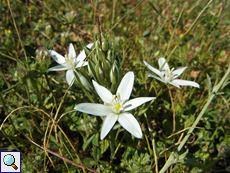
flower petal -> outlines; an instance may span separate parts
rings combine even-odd
[[[184,68],[180,68],[174,71],[172,72],[174,73],[172,73],[174,77],[171,79],[174,79],[181,75],[187,67],[182,67]]]
[[[96,91],[97,92],[99,96],[102,100],[104,103],[111,103],[113,95],[112,94],[109,90],[104,87],[100,85],[96,82],[93,80],[92,82]]]
[[[118,122],[120,123],[122,127],[126,129],[126,130],[137,138],[142,138],[142,133],[141,128],[138,122],[133,115],[127,112],[124,112],[120,114],[118,118]]]
[[[73,70],[68,70],[66,73],[66,78],[68,85],[72,85],[74,82],[73,80],[75,80],[75,78]]]
[[[159,70],[153,67],[145,61],[144,60],[145,65],[153,72],[159,76],[161,77],[162,74],[161,73]]]
[[[74,47],[72,43],[70,43],[69,46],[69,55],[70,55],[74,58],[76,58],[76,53],[74,49]]]
[[[88,65],[88,62],[86,61],[79,61],[76,66],[75,68],[77,68]]]
[[[195,82],[191,81],[184,80],[178,79],[174,80],[171,82],[178,85],[187,86],[191,86],[195,87],[200,88],[199,84]]]
[[[174,81],[170,82],[167,82],[170,84],[180,89],[180,86],[178,84],[174,83]]]
[[[118,87],[117,92],[118,93],[120,94],[121,100],[128,100],[131,94],[133,86],[134,80],[134,74],[133,72],[130,72],[126,73],[126,74],[121,81],[121,82]]]
[[[116,122],[118,118],[118,115],[113,113],[111,113],[105,117],[101,131],[100,138],[102,141],[109,132],[112,128]]]
[[[162,57],[158,59],[159,69],[163,66],[161,65],[164,65],[162,69],[162,70],[169,69],[169,66],[167,62],[166,63],[164,62],[167,60],[163,57]],[[165,65],[163,64],[165,63]]]
[[[60,65],[59,65],[52,67],[45,71],[48,71],[46,72],[51,71],[61,71],[69,69],[68,68],[66,64],[62,64]]]
[[[151,77],[156,79],[164,83],[166,83],[164,80],[156,76],[151,74],[150,72],[148,76],[149,77]]]
[[[75,110],[89,114],[100,116],[106,116],[110,114],[112,112],[110,107],[106,106],[102,104],[88,103],[83,103],[76,105],[74,108]]]
[[[49,50],[49,53],[51,56],[57,63],[62,64],[66,62],[65,58],[61,55],[56,52],[57,51]]]
[[[140,97],[138,98],[137,98],[130,100],[124,104],[124,109],[125,107],[124,111],[128,111],[133,109],[145,103],[146,102],[150,101],[154,99],[156,99],[156,97]]]
[[[77,61],[84,61],[84,60],[86,57],[85,50],[83,49],[77,57]],[[86,47],[91,48],[93,44],[94,43],[91,43],[86,46]]]

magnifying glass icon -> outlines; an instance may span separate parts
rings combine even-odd
[[[9,154],[8,154],[4,156],[3,160],[4,164],[8,166],[12,166],[16,171],[18,168],[15,164],[15,159],[13,155]]]

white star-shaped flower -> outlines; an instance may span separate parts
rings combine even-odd
[[[89,63],[84,61],[84,60],[86,57],[85,51],[83,49],[80,53],[76,58],[76,53],[75,51],[72,43],[70,43],[69,48],[69,53],[64,57],[55,51],[53,50],[49,50],[49,53],[52,57],[59,65],[58,65],[47,70],[48,71],[58,71],[67,70],[66,75],[66,79],[68,84],[71,85],[75,79],[74,72],[75,68],[82,67],[80,66],[85,66]],[[93,44],[94,43],[91,43],[86,46],[89,48],[91,48]]]
[[[104,104],[87,103],[83,103],[76,105],[74,109],[78,110],[78,111],[94,115],[101,116],[105,116],[100,136],[101,140],[105,138],[105,137],[109,132],[117,121],[121,124],[121,126],[133,135],[138,138],[142,138],[142,133],[141,128],[138,122],[135,118],[131,113],[127,112],[151,100],[155,99],[155,97],[141,97],[129,100],[132,90],[134,81],[134,72],[128,72],[123,78],[117,90],[116,95],[113,95],[109,90],[102,86],[97,83],[98,82],[93,81],[93,84],[97,93],[104,103]]]
[[[166,63],[164,62],[166,61],[165,58],[159,58],[158,62],[159,66],[159,69],[161,69],[162,65],[165,64],[163,67],[161,71],[160,71],[157,69],[148,64],[148,63],[144,61],[145,65],[153,72],[159,76],[152,75],[150,72],[148,76],[156,79],[162,81],[160,82],[168,83],[177,87],[180,88],[180,85],[185,86],[191,86],[195,87],[200,88],[199,84],[195,82],[191,81],[184,80],[178,79],[174,79],[180,76],[184,71],[187,67],[179,68],[181,69],[174,70],[174,68],[171,69],[171,71],[167,62]]]

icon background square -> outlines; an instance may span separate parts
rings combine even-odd
[[[13,173],[18,172],[16,173],[21,173],[21,151],[0,151],[0,159],[1,157],[0,164],[0,173]],[[3,161],[4,156],[6,155],[9,154],[13,155],[15,159],[15,163],[14,164],[19,168],[16,170],[11,166],[4,165],[6,164]]]

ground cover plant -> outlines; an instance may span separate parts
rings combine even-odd
[[[22,1],[0,0],[0,7],[0,112],[0,151],[22,151],[22,172],[107,172],[111,173],[120,172],[226,172],[230,171],[230,139],[229,112],[230,92],[229,84],[230,66],[229,60],[230,50],[230,2],[226,0],[195,1],[143,0],[138,1],[124,0],[65,0],[30,0]]]

